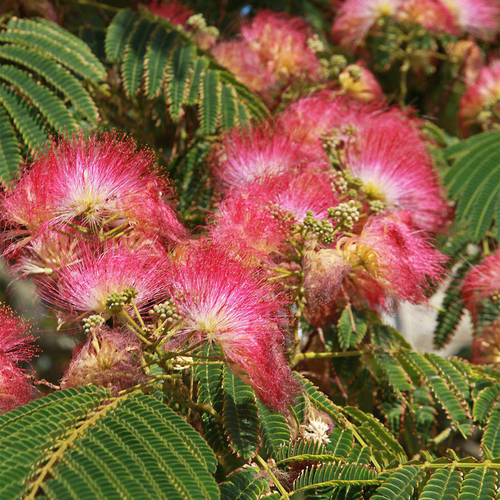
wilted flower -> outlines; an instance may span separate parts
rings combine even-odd
[[[497,321],[492,324],[485,327],[478,336],[473,339],[472,344],[472,351],[471,362],[477,364],[493,364],[497,365],[500,364],[500,321]]]
[[[344,279],[350,271],[352,267],[350,263],[344,260],[338,251],[328,248],[324,248],[317,251],[313,251],[306,253],[303,264],[305,296],[306,300],[305,315],[309,322],[314,326],[322,326],[330,319],[338,299],[338,294],[342,286]]]
[[[84,345],[77,346],[70,364],[61,381],[61,388],[77,387],[90,384],[111,389],[115,393],[139,383],[145,379],[146,375],[140,367],[142,356],[139,339],[129,332],[120,330],[112,330],[102,326],[93,331]]]
[[[461,99],[460,103],[459,116],[462,124],[466,127],[475,124],[481,124],[499,120],[495,115],[500,113],[500,59],[492,61],[488,66],[483,67],[480,72],[476,82],[471,85]]]
[[[29,402],[35,397],[35,390],[28,380],[19,366],[22,363],[30,361],[35,354],[36,350],[33,344],[33,338],[29,333],[29,326],[16,316],[7,307],[3,306],[0,309],[0,413],[4,413]]]
[[[378,20],[385,17],[394,17],[398,11],[402,4],[403,0],[345,0],[338,12],[332,28],[333,34],[342,46],[353,48],[357,46],[365,37]]]
[[[383,93],[380,85],[371,71],[361,66],[354,64],[346,67],[339,76],[339,81],[343,91],[353,99],[368,103],[383,100]]]
[[[216,344],[234,372],[248,380],[260,398],[273,409],[284,411],[297,395],[297,384],[287,363],[284,353],[285,338],[282,328],[285,304],[283,299],[255,268],[247,266],[244,262],[230,258],[219,246],[199,245],[181,256],[174,265],[171,293],[177,312],[181,319],[179,336],[205,339]]]
[[[342,252],[343,259],[351,263],[353,268],[346,283],[349,287],[349,292],[353,299],[361,298],[374,306],[390,307],[390,300],[394,298],[409,301],[413,303],[427,303],[426,293],[429,284],[440,281],[443,271],[442,266],[446,259],[439,251],[435,249],[424,233],[415,230],[412,226],[411,215],[407,212],[401,212],[388,216],[374,218],[365,225],[360,235],[339,241],[338,245]]]
[[[482,301],[489,298],[500,301],[500,252],[497,252],[487,257],[479,264],[474,267],[467,275],[463,283],[463,294],[464,302],[474,318],[477,316],[478,308]]]
[[[75,223],[95,231],[104,225],[111,228],[127,223],[138,230],[160,235],[170,242],[177,241],[187,233],[178,221],[172,208],[165,203],[164,198],[171,195],[170,189],[152,167],[154,158],[150,152],[145,150],[137,151],[133,141],[112,133],[96,133],[86,139],[82,134],[69,139],[60,139],[51,143],[47,151],[38,155],[30,167],[26,169],[14,189],[6,194],[2,201],[2,217],[5,223],[12,227],[12,237],[36,234],[50,227],[63,227],[68,223]]]
[[[80,258],[77,262],[57,270],[53,277],[39,282],[40,290],[47,302],[70,312],[76,316],[87,313],[97,313],[107,317],[119,313],[124,308],[129,310],[132,298],[141,312],[151,304],[166,298],[168,259],[154,254],[145,247],[134,251],[115,244],[109,244],[102,247],[80,243],[78,250]]]

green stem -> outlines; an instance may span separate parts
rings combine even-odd
[[[300,353],[295,356],[294,361],[295,364],[307,359],[319,359],[338,358],[342,358],[360,356],[364,355],[364,351],[356,350],[358,351],[333,352],[310,352]]]
[[[113,12],[117,12],[121,10],[120,8],[108,5],[103,3],[91,1],[92,0],[72,0],[72,2],[77,4],[96,8],[100,8],[104,10],[112,11]]]
[[[265,460],[259,455],[257,455],[256,460],[259,464],[267,473],[275,486],[281,494],[281,498],[286,500],[290,500],[290,497],[288,493],[285,489],[281,484]]]

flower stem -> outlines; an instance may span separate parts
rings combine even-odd
[[[283,499],[290,500],[290,496],[283,486],[279,481],[265,460],[258,454],[255,458],[258,463],[267,473],[271,479],[275,486],[281,494]]]

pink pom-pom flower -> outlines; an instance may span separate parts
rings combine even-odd
[[[33,338],[29,333],[29,326],[13,314],[11,310],[4,306],[0,307],[0,413],[4,413],[29,402],[34,398],[36,393],[33,387],[25,376],[19,365],[30,361],[35,354],[36,350],[33,344]]]
[[[392,299],[405,300],[414,303],[427,303],[426,292],[430,283],[436,283],[441,279],[445,257],[436,249],[423,232],[416,231],[412,224],[411,215],[407,212],[402,212],[383,217],[376,217],[366,224],[360,235],[339,242],[343,258],[353,266],[348,285],[349,294],[355,299],[361,298],[372,305],[390,309]]]
[[[260,398],[273,409],[284,411],[297,395],[297,384],[287,363],[284,352],[285,340],[282,324],[286,318],[284,312],[286,305],[283,299],[258,271],[241,260],[232,259],[222,248],[201,243],[186,252],[174,263],[171,293],[180,320],[178,337],[190,337],[193,341],[206,340],[217,345],[233,371],[251,384]]]
[[[465,127],[476,124],[488,119],[492,115],[492,111],[500,112],[500,58],[492,61],[489,65],[482,68],[479,73],[476,82],[471,84],[468,89],[462,97],[460,102],[459,117],[462,125]]]
[[[380,18],[387,17],[395,17],[402,4],[403,0],[345,0],[338,12],[332,30],[334,36],[343,47],[354,48],[363,40],[370,30]]]
[[[112,228],[127,223],[136,230],[161,236],[168,242],[177,242],[186,235],[173,210],[165,201],[171,194],[170,188],[153,168],[154,157],[148,150],[137,151],[133,141],[112,133],[96,133],[87,138],[81,135],[52,142],[45,153],[40,153],[24,172],[12,191],[7,192],[2,201],[2,219],[11,229],[11,236],[34,235],[49,228],[60,228],[71,223],[96,231],[104,225]]]
[[[122,309],[131,310],[130,300],[133,299],[139,310],[144,311],[149,304],[158,302],[165,298],[167,291],[169,261],[166,256],[162,257],[155,253],[152,248],[144,247],[132,251],[118,244],[109,244],[102,247],[89,244],[80,243],[78,251],[80,257],[77,262],[59,269],[48,279],[38,281],[40,292],[48,303],[76,317],[85,314],[100,314],[107,319],[114,314],[119,314]]]
[[[500,299],[500,252],[497,252],[485,258],[480,264],[475,266],[467,275],[464,281],[462,290],[464,302],[474,318],[477,318],[478,309],[483,301],[489,298]]]

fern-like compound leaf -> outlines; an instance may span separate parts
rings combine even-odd
[[[0,106],[0,137],[2,138],[0,141],[0,179],[7,183],[17,172],[17,165],[21,163],[22,158],[19,152],[19,148],[17,138],[14,130],[10,122],[7,112]]]
[[[252,388],[231,372],[231,370],[225,365],[223,377],[224,399],[223,421],[225,430],[230,442],[231,447],[236,454],[246,460],[252,459],[256,454],[260,445],[258,412],[255,399],[255,395]]]
[[[378,488],[371,500],[410,500],[414,491],[425,476],[425,472],[420,467],[409,465],[410,466],[405,466],[391,474],[384,484]]]
[[[122,58],[129,39],[134,29],[134,25],[139,17],[130,9],[122,9],[115,16],[107,29],[105,41],[105,49],[107,58],[111,62],[119,62]]]
[[[10,65],[4,65],[0,67],[0,79],[9,82],[14,88],[27,97],[34,107],[36,107],[54,129],[61,133],[74,132],[76,125],[75,121],[61,100],[54,94],[45,87],[40,85],[26,72]]]
[[[127,95],[133,98],[138,93],[144,71],[144,63],[149,39],[156,26],[147,19],[141,19],[136,25],[126,49],[122,67],[122,74],[124,86]]]
[[[269,482],[262,476],[258,477],[256,469],[244,468],[237,470],[230,475],[227,480],[220,485],[221,500],[259,500],[261,496],[269,488]]]
[[[290,430],[286,420],[283,414],[270,410],[261,402],[257,400],[258,411],[260,419],[261,430],[263,437],[263,441],[268,452],[273,458],[276,458],[281,448],[290,441],[291,437]]]
[[[498,477],[495,472],[486,468],[479,468],[471,471],[466,475],[461,488],[458,500],[492,500],[496,498],[496,493]]]
[[[420,500],[457,500],[462,480],[462,477],[459,471],[450,467],[446,469],[437,470],[426,484],[420,496]]]
[[[338,323],[338,335],[341,348],[345,350],[356,346],[364,337],[367,331],[368,325],[363,311],[351,311],[347,307],[342,313]]]

